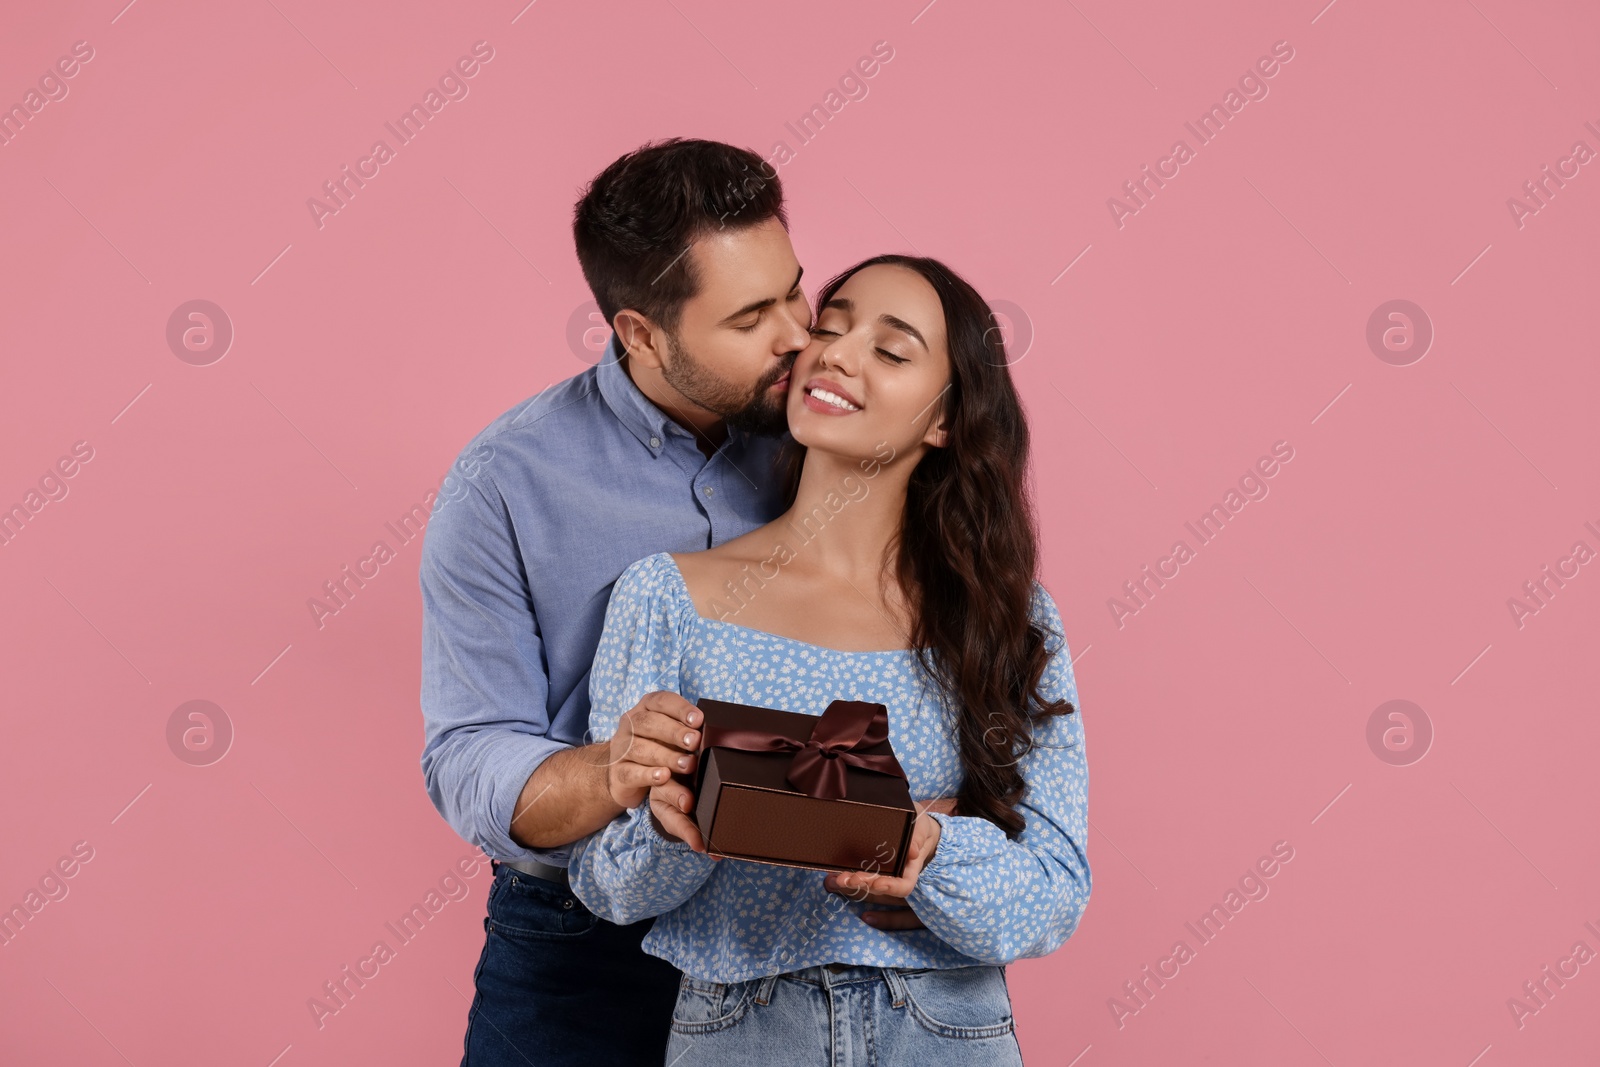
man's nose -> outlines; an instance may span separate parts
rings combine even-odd
[[[776,342],[781,352],[793,352],[806,347],[810,339],[810,316],[809,307],[799,316],[785,309],[783,322],[784,326],[777,338]]]

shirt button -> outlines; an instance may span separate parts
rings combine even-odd
[[[650,446],[653,448],[659,448],[661,443],[659,437],[652,436],[649,441]]]
[[[709,486],[704,487],[703,492],[708,497],[713,495],[713,487]]]

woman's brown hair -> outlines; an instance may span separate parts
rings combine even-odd
[[[913,608],[911,642],[923,670],[948,694],[957,710],[957,740],[965,779],[957,799],[960,813],[988,818],[1014,839],[1025,826],[1017,807],[1026,785],[1016,763],[1031,748],[1033,719],[1076,711],[1070,701],[1045,701],[1038,687],[1050,657],[1045,634],[1029,620],[1037,558],[1036,527],[1026,479],[1030,432],[1011,378],[1003,339],[991,309],[972,286],[935,259],[884,254],[855,265],[828,281],[816,302],[823,309],[848,279],[866,267],[887,264],[915,271],[932,285],[942,304],[952,376],[940,400],[948,436],[944,447],[929,448],[910,476],[895,563],[897,578]],[[785,506],[794,503],[805,449],[791,444],[787,454]]]

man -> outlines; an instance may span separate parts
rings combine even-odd
[[[680,974],[639,947],[651,922],[618,927],[591,914],[566,886],[567,847],[648,798],[664,832],[704,848],[691,818],[692,798],[670,772],[692,770],[700,713],[675,693],[679,679],[667,678],[627,714],[610,743],[587,744],[589,673],[614,581],[629,564],[655,552],[707,549],[762,525],[783,512],[777,457],[786,429],[788,371],[809,338],[810,319],[776,173],[754,153],[715,142],[672,139],[623,156],[597,176],[575,208],[574,233],[580,265],[613,335],[599,364],[506,411],[468,444],[455,468],[465,476],[429,518],[422,555],[424,774],[430,798],[454,829],[496,860],[462,1065],[662,1064]],[[922,925],[909,910],[885,924],[902,930]],[[952,799],[930,805],[954,814]]]
[[[782,512],[775,462],[784,431],[788,370],[808,338],[810,318],[776,173],[754,153],[714,142],[674,139],[625,155],[597,176],[575,208],[574,233],[580,265],[613,335],[600,364],[515,406],[491,423],[461,454],[467,487],[432,516],[422,550],[424,775],[432,802],[455,830],[497,860],[462,1064],[661,1064],[680,975],[638,947],[651,923],[617,927],[589,913],[566,885],[567,847],[647,797],[687,812],[686,792],[667,777],[696,745],[699,712],[671,691],[645,697],[610,744],[586,744],[589,668],[601,631],[611,586],[627,565],[654,552],[701,550],[747,532]],[[700,845],[689,818],[667,811],[663,829]]]

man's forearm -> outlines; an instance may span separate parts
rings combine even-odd
[[[623,810],[610,796],[607,777],[609,744],[601,743],[558,751],[541,762],[522,789],[510,828],[510,836],[526,848],[555,848],[570,844],[602,828]]]

